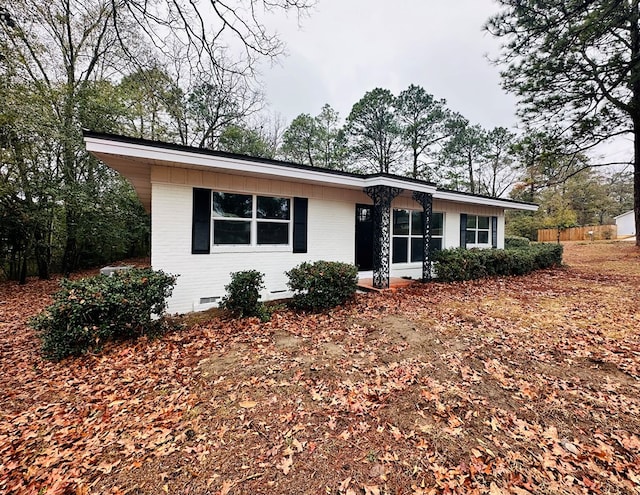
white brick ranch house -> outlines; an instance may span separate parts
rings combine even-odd
[[[390,277],[431,278],[430,251],[437,249],[460,247],[504,248],[504,213],[506,209],[536,211],[537,205],[444,190],[429,182],[386,174],[363,175],[114,135],[85,132],[86,149],[130,180],[146,210],[151,212],[151,263],[153,268],[180,275],[168,306],[168,311],[182,313],[214,307],[224,294],[232,272],[256,268],[265,274],[264,300],[288,297],[285,272],[304,261],[322,260],[355,263],[363,277],[373,277],[375,287],[388,287]]]

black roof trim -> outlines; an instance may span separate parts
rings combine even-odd
[[[243,160],[258,163],[262,163],[297,169],[319,172],[324,174],[360,178],[386,178],[400,180],[406,182],[436,187],[439,191],[486,199],[502,201],[509,203],[528,205],[536,205],[531,203],[463,192],[441,188],[434,183],[414,178],[385,173],[363,174],[339,170],[329,169],[273,159],[256,157],[240,154],[194,147],[166,142],[93,131],[83,128],[83,137],[103,139],[132,144],[136,144],[179,151],[182,151],[217,157]]]

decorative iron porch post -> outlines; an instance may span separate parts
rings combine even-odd
[[[412,196],[414,200],[420,204],[423,208],[423,223],[422,227],[423,231],[423,245],[422,268],[422,282],[431,281],[431,260],[430,253],[431,231],[432,207],[432,194],[422,192],[414,191]]]
[[[388,288],[390,279],[390,226],[391,222],[390,211],[392,200],[402,192],[403,189],[380,185],[365,188],[364,191],[373,201],[373,284],[374,288]]]

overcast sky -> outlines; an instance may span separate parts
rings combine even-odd
[[[420,85],[437,98],[444,98],[449,108],[460,113],[472,122],[489,129],[499,126],[515,129],[518,123],[515,97],[503,91],[500,84],[499,68],[488,60],[498,55],[501,41],[485,31],[483,26],[490,17],[498,12],[498,5],[492,0],[318,0],[317,5],[299,25],[295,17],[287,18],[280,12],[267,26],[277,31],[287,46],[288,56],[282,57],[277,65],[262,69],[262,78],[271,111],[281,114],[288,123],[301,112],[317,116],[323,104],[328,103],[345,119],[353,106],[366,92],[378,87],[389,89],[396,95],[411,84]],[[591,152],[596,163],[628,160],[632,151],[632,142],[624,136]]]
[[[376,87],[388,88],[396,95],[411,84],[417,84],[436,97],[446,99],[449,108],[459,112],[472,122],[490,128],[497,126],[513,127],[516,123],[514,98],[504,93],[500,86],[499,70],[487,60],[487,55],[496,56],[500,42],[483,30],[483,24],[498,9],[491,0],[320,0],[311,15],[301,21],[300,28],[294,17],[287,19],[280,15],[270,26],[276,29],[287,46],[288,56],[281,59],[279,65],[263,69],[263,79],[271,110],[282,114],[288,122],[301,113],[318,114],[323,104],[328,103],[345,119],[353,105],[368,91]]]

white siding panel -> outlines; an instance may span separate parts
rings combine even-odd
[[[337,261],[351,263],[355,262],[355,203],[309,199],[308,231],[308,251],[307,255],[310,260],[318,260]]]
[[[617,233],[618,236],[628,236],[635,235],[635,221],[634,214],[633,210],[616,217]]]

